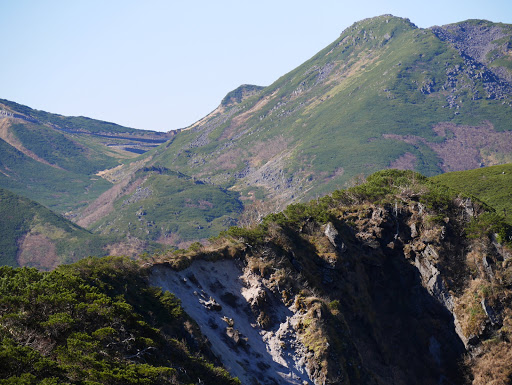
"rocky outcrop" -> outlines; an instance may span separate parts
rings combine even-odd
[[[203,334],[209,339],[213,351],[222,361],[231,374],[240,378],[243,384],[312,384],[313,381],[307,370],[308,362],[312,357],[298,338],[296,328],[302,317],[293,307],[286,306],[262,280],[239,262],[231,260],[214,262],[197,261],[183,271],[175,271],[163,265],[153,267],[150,283],[175,293],[179,297],[185,310],[199,325]]]
[[[512,349],[510,342],[512,266],[506,256],[511,251],[491,236],[468,237],[468,227],[489,209],[472,198],[454,195],[441,187],[423,182],[405,186],[398,185],[403,175],[396,171],[383,171],[376,177],[385,179],[381,185],[363,185],[305,205],[293,205],[282,213],[268,216],[259,227],[234,231],[230,237],[218,239],[239,251],[229,255],[206,248],[196,258],[206,258],[211,261],[197,260],[184,270],[176,271],[162,264],[152,267],[151,284],[173,291],[181,300],[185,309],[197,322],[228,370],[248,383],[256,379],[262,384],[282,383],[287,384],[422,384],[426,385],[443,383],[462,384],[469,381],[464,372],[479,378],[491,378],[485,368],[496,353],[508,357]],[[383,194],[382,186],[394,190],[376,203],[367,197],[371,194]],[[506,373],[506,359],[499,362],[499,373]]]
[[[461,54],[472,59],[477,62],[488,65],[497,59],[506,56],[509,46],[508,46],[512,32],[509,26],[505,25],[495,24],[482,20],[468,20],[470,21],[447,25],[441,27],[437,26],[430,28],[441,40],[450,42]],[[510,83],[512,79],[512,74],[508,71],[490,67],[491,71],[502,80]]]

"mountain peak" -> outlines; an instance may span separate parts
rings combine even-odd
[[[254,85],[244,84],[231,91],[225,96],[221,102],[221,106],[227,107],[234,104],[238,104],[250,97],[254,95],[264,89],[265,87]]]
[[[342,36],[346,32],[353,32],[362,29],[378,28],[386,26],[386,25],[396,27],[400,26],[409,29],[414,29],[419,28],[407,18],[398,17],[391,14],[385,14],[383,15],[377,16],[360,20],[356,22],[342,32]]]

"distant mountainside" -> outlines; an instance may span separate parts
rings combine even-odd
[[[32,109],[6,100],[0,100],[0,187],[6,188],[40,202],[61,213],[81,207],[94,199],[109,187],[111,183],[95,175],[99,171],[117,166],[122,162],[132,158],[168,140],[173,135],[166,133],[138,130],[120,126],[115,124],[82,117],[66,117]]]
[[[1,231],[0,244],[0,265],[21,266],[27,266],[36,267],[43,270],[49,270],[60,264],[74,262],[84,257],[92,254],[102,256],[108,253],[107,248],[103,249],[108,242],[106,237],[97,236],[61,217],[41,205],[26,198],[18,196],[4,189],[0,189],[0,227]]]
[[[203,182],[238,192],[246,210],[240,219],[260,218],[263,213],[281,209],[290,202],[304,201],[351,184],[374,171],[387,168],[413,169],[430,176],[448,171],[464,170],[512,161],[512,26],[477,20],[426,29],[418,28],[407,19],[385,15],[358,22],[343,32],[337,40],[306,62],[267,87],[244,85],[228,94],[215,111],[176,135],[172,140],[142,156],[138,167],[162,167],[185,174]],[[114,170],[119,174],[130,175],[134,170],[132,165]],[[140,200],[138,210],[145,207],[145,200]]]
[[[236,224],[243,207],[236,193],[211,184],[207,184],[175,171],[164,168],[149,167],[141,169],[110,190],[104,193],[76,219],[77,223],[98,233],[121,235],[125,234],[145,240],[155,241],[162,244],[186,247],[193,241],[201,240],[218,235],[220,231]],[[122,186],[122,190],[117,189]]]
[[[249,192],[262,191],[265,196],[283,202],[311,198],[343,185],[356,176],[391,167],[414,169],[428,175],[512,161],[512,85],[511,26],[482,21],[469,21],[450,26],[419,29],[407,20],[390,16],[381,16],[358,22],[343,32],[337,40],[305,63],[254,95],[229,106],[221,104],[217,110],[179,135],[167,149],[152,157],[151,163],[165,166],[213,183],[232,188],[247,196]]]
[[[267,87],[243,85],[227,94],[216,110],[188,128],[165,134],[136,130],[80,117],[64,117],[35,110],[6,101],[1,101],[0,186],[38,201],[87,228],[103,234],[126,234],[144,240],[182,246],[207,238],[237,222],[241,224],[256,222],[266,213],[282,210],[289,203],[310,200],[338,188],[352,185],[371,173],[386,168],[413,169],[428,176],[454,171],[512,162],[512,26],[480,20],[470,20],[450,25],[425,29],[418,28],[407,19],[385,15],[358,22],[348,28],[331,44],[306,62]]]

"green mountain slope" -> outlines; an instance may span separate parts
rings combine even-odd
[[[390,167],[411,168],[428,175],[504,162],[511,159],[512,146],[510,69],[506,64],[512,33],[511,26],[486,22],[476,23],[478,34],[498,37],[486,45],[505,54],[493,61],[481,60],[480,56],[470,57],[471,50],[463,51],[439,33],[451,26],[421,30],[405,19],[385,15],[356,23],[342,33],[338,39],[305,63],[253,95],[230,105],[221,104],[217,110],[179,134],[165,150],[157,149],[151,156],[150,164],[161,165],[244,193],[262,191],[266,197],[282,203],[316,196],[343,185],[359,175]],[[469,41],[475,34],[468,33],[459,35],[458,40]],[[460,25],[476,24],[471,20]]]
[[[506,164],[458,172],[451,172],[432,177],[432,180],[436,181],[458,190],[474,196],[496,209],[499,214],[504,216],[508,223],[512,225],[512,164]]]
[[[0,228],[2,232],[0,239],[0,265],[19,266],[29,266],[44,270],[49,270],[60,264],[74,262],[89,255],[104,256],[108,254],[108,246],[116,243],[116,238],[93,234],[35,202],[23,197],[14,194],[4,189],[0,189]]]
[[[61,213],[78,209],[94,199],[111,186],[109,182],[95,175],[100,171],[117,166],[122,162],[159,145],[169,139],[172,135],[164,133],[131,129],[114,124],[81,117],[66,117],[37,110],[5,100],[0,100],[0,186],[40,202]]]
[[[242,223],[258,221],[265,213],[282,210],[288,203],[304,201],[348,185],[375,171],[388,168],[413,169],[428,176],[512,161],[512,73],[509,63],[512,29],[510,25],[474,20],[422,30],[406,19],[386,15],[359,21],[343,32],[338,39],[306,62],[267,87],[244,85],[229,93],[215,111],[189,127],[163,137],[84,118],[68,118],[29,109],[3,100],[5,122],[0,132],[5,143],[12,147],[4,156],[23,160],[0,165],[0,185],[42,202],[87,228],[106,233],[123,234],[176,245],[208,237],[238,220]],[[123,150],[129,140],[150,141],[139,155]],[[150,191],[152,196],[139,196],[139,191]],[[147,174],[145,170],[168,170]]]
[[[42,273],[32,269],[14,269],[0,266],[0,297],[2,301],[0,312],[0,382],[4,384],[89,384],[136,385],[190,384],[198,382],[206,384],[241,384],[221,368],[207,345],[198,328],[183,311],[178,300],[171,294],[148,286],[145,272],[127,258],[107,258],[102,260],[88,259],[72,267],[62,267],[50,273]]]
[[[0,382],[10,383],[81,384],[85,382],[117,384],[239,384],[220,367],[220,363],[243,383],[282,384],[386,384],[409,383],[425,385],[444,383],[461,384],[508,383],[511,375],[512,339],[512,243],[503,241],[512,230],[498,215],[489,227],[486,218],[495,214],[483,203],[411,171],[384,170],[368,177],[367,183],[306,203],[289,205],[283,212],[267,215],[259,225],[248,228],[233,227],[207,246],[162,253],[135,262],[125,258],[89,258],[44,274],[31,269],[0,267]]]
[[[183,242],[190,242],[218,235],[219,232],[235,224],[236,220],[243,208],[242,204],[238,199],[238,194],[210,184],[195,180],[183,174],[163,168],[153,168],[139,169],[125,187],[123,194],[107,199],[109,212],[105,213],[106,205],[100,205],[96,208],[103,214],[96,217],[96,212],[86,212],[87,217],[78,219],[78,223],[82,223],[95,232],[100,232],[104,234],[129,234],[134,237],[156,241],[164,244],[179,245]],[[102,218],[96,221],[87,218]]]

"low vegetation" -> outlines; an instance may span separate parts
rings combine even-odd
[[[13,269],[7,266],[0,269],[0,384],[149,384],[186,384],[200,382],[207,384],[240,384],[217,365],[194,322],[182,310],[178,299],[171,294],[148,286],[145,277],[146,272],[128,258],[111,257],[102,259],[85,259],[74,265],[62,267],[47,274],[28,268]]]
[[[12,193],[6,190],[0,189],[0,226],[2,233],[0,240],[0,265],[17,266],[21,265],[35,267],[42,270],[50,270],[61,264],[72,263],[90,255],[101,256],[107,255],[107,246],[118,241],[117,237],[94,234],[80,227],[51,211],[45,207],[35,202]]]
[[[508,224],[512,225],[512,164],[500,165],[465,171],[446,173],[431,178],[431,179],[476,197],[480,200],[495,208],[497,213],[505,218]]]
[[[465,372],[476,385],[490,380],[505,381],[508,375],[506,360],[491,359],[498,353],[505,357],[511,352],[512,265],[503,257],[511,253],[510,226],[490,206],[411,171],[385,170],[370,176],[365,183],[304,204],[292,204],[282,212],[268,215],[258,224],[248,228],[233,227],[211,241],[210,245],[192,244],[189,249],[146,256],[137,263],[122,257],[88,258],[69,266],[62,266],[50,273],[40,273],[33,269],[2,268],[0,282],[0,320],[2,383],[67,383],[71,384],[120,383],[192,383],[199,378],[205,383],[237,383],[218,365],[193,321],[188,318],[173,295],[147,286],[146,277],[154,263],[164,263],[181,270],[197,259],[233,258],[241,260],[273,294],[300,316],[296,331],[305,349],[305,364],[316,381],[340,381],[343,377],[354,383],[387,382],[390,367],[401,376],[427,384],[443,376],[453,382],[461,382]],[[276,322],[268,305],[262,300],[254,310],[262,327],[271,328]],[[443,285],[431,287],[431,275],[440,273]],[[431,336],[435,336],[443,357],[436,356]],[[460,334],[456,334],[451,313],[456,317]],[[444,301],[447,295],[454,307],[448,307]],[[489,372],[490,362],[496,364],[496,371]],[[385,366],[375,366],[374,362],[387,362]]]

